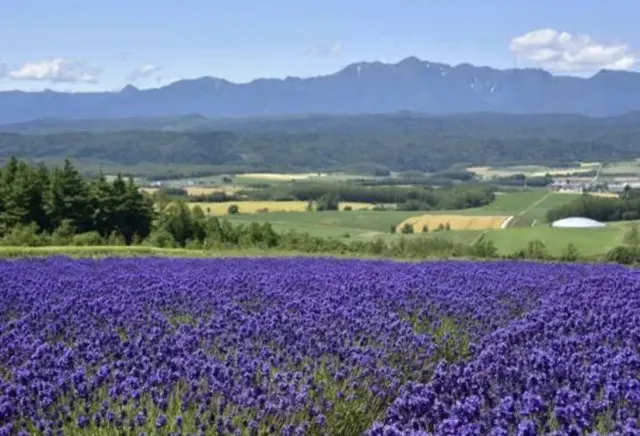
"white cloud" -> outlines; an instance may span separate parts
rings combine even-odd
[[[328,57],[337,56],[341,55],[343,51],[343,46],[339,41],[331,45],[320,45],[313,48],[308,51],[307,54],[313,56],[321,56]]]
[[[55,83],[87,83],[94,84],[98,82],[97,78],[100,73],[100,69],[87,66],[85,63],[68,60],[61,58],[56,58],[52,59],[35,62],[27,62],[17,69],[9,71],[8,76],[15,80],[36,81],[47,81]]]
[[[130,73],[127,79],[130,82],[135,82],[143,78],[147,78],[160,71],[162,67],[156,65],[150,64],[146,64],[138,68],[137,68]]]
[[[640,61],[640,52],[635,52],[626,44],[597,42],[587,34],[573,34],[549,28],[542,28],[513,38],[510,45],[510,50],[519,58],[549,70],[560,72],[593,72],[601,69],[622,70],[630,70]]]

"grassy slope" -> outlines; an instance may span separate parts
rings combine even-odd
[[[570,241],[585,255],[594,256],[602,254],[620,243],[630,224],[626,223],[612,224],[603,229],[555,229],[544,223],[544,215],[549,208],[573,199],[569,194],[548,194],[545,190],[499,195],[495,202],[485,207],[463,211],[447,212],[472,215],[493,214],[515,215],[524,212],[521,216],[530,220],[527,227],[500,230],[433,232],[426,234],[406,235],[411,238],[417,237],[442,238],[465,244],[473,244],[484,232],[484,239],[494,242],[500,254],[509,254],[526,247],[531,240],[539,239],[545,244],[550,254],[559,255]],[[390,233],[390,227],[412,216],[421,214],[414,212],[386,211],[367,211],[331,212],[274,212],[227,217],[234,224],[269,221],[277,232],[293,230],[323,237],[332,237],[344,240],[370,240],[379,237],[388,242],[399,239],[400,235]],[[12,257],[28,255],[51,255],[58,254],[88,256],[132,255],[204,256],[271,255],[279,253],[251,250],[225,251],[221,253],[215,253],[186,250],[169,250],[146,247],[44,247],[40,248],[0,247],[0,257]],[[532,219],[540,220],[537,226],[529,227]],[[282,253],[279,255],[294,255],[297,253]]]
[[[227,217],[233,224],[253,222],[270,222],[277,230],[292,230],[308,232],[311,234],[320,236],[332,233],[337,237],[346,232],[354,234],[369,234],[373,236],[382,233],[389,233],[391,226],[396,224],[411,216],[415,216],[417,212],[385,211],[327,211],[325,212],[273,212]]]
[[[575,200],[576,196],[568,194],[556,194],[541,190],[499,195],[495,202],[484,207],[460,211],[444,211],[436,213],[475,215],[500,215],[515,216],[512,228],[501,230],[487,230],[484,237],[495,244],[500,254],[509,254],[526,247],[529,242],[539,238],[545,245],[550,254],[559,255],[569,243],[573,243],[581,253],[587,256],[601,255],[620,243],[629,226],[629,223],[611,224],[605,229],[558,229],[549,227],[545,219],[546,212],[551,208]],[[389,228],[407,218],[422,213],[390,211],[383,212],[371,211],[342,212],[267,213],[241,216],[230,218],[235,223],[257,221],[270,221],[277,231],[297,230],[324,237],[344,238],[347,233],[352,240],[368,240],[379,237],[387,241],[399,238],[397,234],[393,235],[389,233]],[[479,231],[450,231],[452,232],[430,233],[426,237],[439,237],[467,244],[475,243],[483,232]],[[409,237],[419,237],[425,235],[413,235]]]
[[[340,237],[348,232],[351,237],[365,238],[394,236],[389,234],[391,226],[398,224],[408,218],[426,214],[422,212],[388,211],[365,211],[337,212],[329,211],[327,212],[275,212],[241,215],[227,218],[234,224],[253,221],[260,222],[270,222],[276,230],[281,231],[294,230],[307,232],[313,235]],[[503,215],[508,216],[515,215],[544,198],[548,193],[542,190],[498,195],[494,202],[484,207],[457,211],[442,211],[428,212],[433,214],[470,215]],[[452,232],[453,233],[465,233],[459,238],[473,240],[478,233],[474,231]],[[540,210],[536,209],[530,212],[543,218],[547,208],[546,199]],[[571,200],[571,196],[556,194],[562,202]]]
[[[626,228],[622,226],[616,226],[594,229],[574,229],[554,228],[547,226],[538,226],[525,228],[514,228],[503,230],[490,230],[485,235],[485,239],[494,243],[500,254],[507,254],[522,249],[526,249],[529,242],[537,239],[544,243],[549,254],[559,255],[569,243],[573,243],[582,255],[589,256],[602,255],[614,247],[621,244]]]

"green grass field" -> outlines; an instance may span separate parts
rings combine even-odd
[[[635,159],[633,160],[616,162],[607,164],[603,166],[601,173],[603,176],[612,175],[619,175],[636,176],[640,176],[640,159]]]
[[[621,226],[609,226],[604,228],[584,229],[553,228],[548,226],[538,226],[526,228],[513,228],[502,230],[491,230],[485,233],[484,239],[494,243],[499,254],[509,254],[519,250],[526,249],[530,241],[539,240],[544,244],[548,253],[555,256],[560,255],[569,243],[573,244],[583,256],[590,257],[600,256],[621,243],[628,228]]]
[[[231,222],[236,223],[256,221],[257,222],[269,222],[276,228],[280,230],[295,230],[304,231],[321,236],[329,235],[338,236],[346,232],[376,236],[380,233],[389,233],[390,227],[399,223],[410,217],[428,214],[463,215],[495,215],[514,216],[525,210],[526,217],[530,219],[529,224],[535,219],[544,225],[544,216],[549,208],[574,200],[575,196],[567,194],[551,194],[547,191],[540,190],[516,193],[509,193],[498,195],[495,201],[485,207],[452,211],[411,212],[403,211],[352,211],[348,212],[340,211],[314,212],[272,212],[251,214],[228,217]]]
[[[275,177],[266,174],[262,175],[259,173],[252,174],[250,173],[246,175],[240,174],[232,175],[232,183],[226,184],[223,179],[224,175],[216,175],[201,177],[183,178],[167,180],[162,183],[166,186],[177,187],[183,187],[192,183],[196,186],[230,186],[241,187],[254,184],[268,184],[272,186],[291,182],[291,179],[284,173],[281,178],[278,173],[274,173]],[[373,177],[347,174],[316,174],[310,173],[300,180],[312,182],[322,182],[333,183],[358,178],[375,178]],[[291,175],[292,178],[297,178],[296,175]]]
[[[313,234],[317,230],[324,233],[329,228],[338,228],[347,231],[371,233],[379,232],[388,233],[391,226],[420,213],[400,211],[327,211],[323,212],[272,212],[251,214],[228,217],[230,222],[234,223],[247,222],[269,222],[273,225],[286,230],[300,230],[302,225]]]
[[[493,242],[501,255],[506,255],[526,248],[529,242],[537,239],[544,243],[549,253],[553,255],[560,255],[569,243],[573,243],[584,256],[602,255],[622,242],[622,238],[629,227],[629,223],[611,224],[602,229],[565,229],[551,228],[546,221],[546,214],[549,209],[577,200],[577,195],[552,193],[544,190],[499,194],[494,202],[484,207],[457,211],[434,211],[429,214],[474,215],[495,215],[514,216],[513,220],[507,229],[430,232],[425,237],[439,237],[465,244],[473,244],[482,239]],[[330,237],[345,240],[369,240],[380,238],[388,242],[398,239],[400,234],[390,234],[390,228],[410,217],[426,214],[423,212],[387,211],[357,211],[341,212],[274,212],[235,216],[229,218],[232,223],[270,222],[276,231],[283,232],[291,230],[308,233],[320,237]],[[419,237],[425,234],[408,235],[408,237]]]

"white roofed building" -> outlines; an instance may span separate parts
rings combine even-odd
[[[561,219],[552,223],[552,227],[563,228],[597,228],[604,227],[605,224],[595,220],[589,218],[577,217],[570,217],[568,218]]]

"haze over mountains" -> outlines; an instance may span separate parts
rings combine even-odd
[[[477,112],[495,112],[511,114],[546,114],[567,113],[594,116],[613,116],[640,109],[640,73],[603,70],[589,78],[553,75],[540,69],[519,69],[501,70],[464,64],[453,66],[425,61],[411,57],[394,64],[363,62],[352,64],[331,75],[308,78],[258,79],[246,84],[238,84],[212,77],[177,81],[162,88],[141,90],[129,85],[119,92],[81,93],[0,91],[0,124],[17,123],[45,118],[86,119],[144,117],[170,117],[197,114],[211,118],[233,117],[287,116],[297,114],[376,114],[409,111],[435,115]]]

